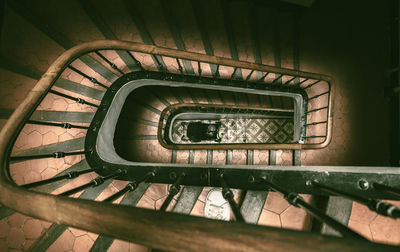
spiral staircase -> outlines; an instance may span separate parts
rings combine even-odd
[[[398,168],[371,166],[331,166],[347,164],[336,160],[346,149],[346,136],[350,138],[343,119],[343,89],[332,77],[312,71],[300,71],[299,38],[299,19],[307,9],[278,1],[115,1],[112,5],[106,1],[64,1],[58,2],[4,1],[2,8],[3,15],[1,68],[2,89],[1,130],[1,178],[0,182],[1,250],[60,251],[234,251],[333,250],[356,251],[397,250],[400,240],[395,228],[385,231],[384,227],[398,227],[400,214],[398,199],[399,195]],[[189,145],[175,145],[164,142],[171,108],[212,112],[279,115],[284,112],[293,114],[295,140],[252,143]],[[219,186],[232,211],[230,223],[203,218],[207,191]],[[369,227],[378,226],[379,234],[366,234],[364,220],[370,218]],[[339,101],[339,108],[334,107],[334,101]]]

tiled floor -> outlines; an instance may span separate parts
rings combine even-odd
[[[400,244],[400,220],[394,220],[388,217],[378,215],[374,212],[370,211],[367,207],[358,203],[354,202],[353,205],[349,226],[351,228],[358,231],[367,238],[376,242],[379,242],[395,244]],[[400,207],[400,201],[387,201],[399,207]]]
[[[300,70],[323,73],[334,76],[336,81],[334,134],[332,142],[326,149],[301,151],[302,165],[387,165],[388,156],[387,113],[388,109],[383,95],[384,71],[388,61],[385,52],[385,14],[381,1],[368,2],[361,12],[357,3],[342,1],[317,1],[313,9],[306,10],[300,21]],[[0,53],[25,66],[44,71],[64,49],[30,24],[23,18],[6,7]],[[72,41],[77,43],[104,38],[85,13],[72,1],[42,6],[27,0],[27,6],[32,7],[32,12],[38,12]],[[25,251],[51,224],[16,213],[0,221],[0,251]],[[379,216],[359,204],[354,203],[349,226],[373,241],[400,244],[400,222]],[[287,228],[308,230],[310,218],[301,210],[289,205],[282,197],[274,193],[269,193],[258,224]],[[18,185],[50,177],[82,159],[81,155],[58,160],[48,159],[19,163],[11,166],[11,174]],[[15,152],[84,136],[84,131],[41,126],[25,126],[14,148]],[[0,108],[16,108],[37,81],[0,68]],[[99,10],[118,38],[133,41],[142,42],[139,32],[119,0],[110,5],[105,1],[99,1]],[[223,21],[216,1],[207,0],[200,9],[209,13],[205,23],[216,56],[231,57]],[[197,25],[191,12],[192,8],[188,1],[173,1],[172,6],[185,8],[191,11],[177,12],[177,21],[182,29],[182,38],[188,51],[205,53],[199,30],[192,28]],[[88,251],[98,235],[70,228],[50,247],[49,251]],[[160,8],[154,0],[150,5],[141,5],[141,9],[156,44],[172,48],[176,46],[161,15],[154,15],[152,7]],[[240,34],[237,44],[239,59],[254,61],[245,18],[235,20],[235,34]],[[42,103],[39,109],[91,112],[92,108],[50,94]],[[274,51],[271,47],[273,30],[268,20],[260,20],[260,31],[262,62],[274,65]],[[170,162],[171,152],[159,147],[156,141],[140,141],[136,141],[146,153],[138,154],[139,159],[160,162]],[[137,206],[153,209],[158,209],[167,195],[168,185],[152,184]],[[281,55],[282,67],[293,67],[293,53],[289,46],[293,39],[288,31],[288,22],[283,13],[280,22],[282,32]],[[148,251],[144,247],[116,239],[108,251]],[[103,90],[69,69],[61,77],[98,89]],[[277,165],[291,165],[292,152],[277,150]],[[114,181],[96,200],[102,199],[122,188],[126,182]],[[205,198],[209,188],[205,188],[191,214],[203,216]],[[60,188],[57,193],[93,179],[94,174],[87,174]],[[254,163],[267,164],[268,151],[254,151]],[[213,164],[226,164],[225,151],[214,151]],[[246,162],[245,151],[235,149],[233,163],[242,164]],[[227,103],[234,104],[234,98],[225,93],[211,95],[213,102],[219,103],[221,95]],[[126,72],[128,67],[113,53],[105,54]],[[196,151],[194,162],[205,163],[206,152]],[[178,153],[177,162],[188,163],[189,152]],[[104,84],[111,84],[92,70],[83,68]],[[147,112],[142,115],[144,119],[152,120],[158,115]],[[145,127],[138,130],[143,133],[153,134],[155,130]],[[203,73],[210,75],[209,66],[202,63]],[[139,58],[145,59],[148,65],[152,64],[151,58],[135,54]],[[170,91],[167,101],[178,102]],[[227,69],[221,69],[221,75],[227,76],[231,74]],[[182,92],[183,100],[190,102],[189,95]],[[176,68],[176,63],[168,60],[169,68]],[[260,9],[265,15],[270,15],[270,9]],[[79,67],[84,65],[78,60],[72,65]],[[241,192],[235,190],[237,200]],[[0,129],[6,121],[0,120]],[[89,102],[98,103],[97,101],[85,98]],[[156,107],[161,109],[164,105],[159,103]],[[371,112],[376,116],[371,121]],[[242,12],[236,8],[236,15]],[[309,196],[303,195],[309,201]]]
[[[243,143],[285,143],[293,141],[293,120],[289,119],[268,119],[256,118],[252,119],[242,118],[236,118],[234,119],[206,120],[175,120],[172,126],[171,133],[171,139],[174,144],[193,144],[216,143],[222,144]],[[202,140],[197,143],[190,140],[187,136],[187,125],[191,123],[214,124],[221,124],[216,131],[219,137],[220,141],[216,141],[216,137],[212,140]],[[168,133],[169,129],[166,130]]]

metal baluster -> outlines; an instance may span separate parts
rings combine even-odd
[[[91,77],[79,70],[72,66],[68,66],[68,68],[69,68],[80,75],[89,80],[93,83],[98,85],[106,89],[108,89],[108,87],[107,86],[103,84],[98,81],[93,77]]]
[[[94,169],[85,169],[87,170],[77,171],[72,171],[62,176],[59,176],[43,180],[26,184],[20,186],[26,188],[31,188],[47,184],[51,183],[65,179],[73,179],[79,177],[80,175],[88,173],[94,171]]]
[[[123,75],[125,73],[121,71],[115,64],[110,61],[103,55],[98,51],[95,51],[96,54],[101,58],[112,68],[116,70],[121,74]]]
[[[236,67],[235,67],[233,72],[230,77],[230,79],[231,81],[234,77],[238,68]]]
[[[141,183],[146,181],[152,177],[156,176],[154,172],[149,172],[137,180],[137,181],[135,180],[129,183],[121,190],[117,192],[103,200],[103,202],[112,202],[114,201],[126,193],[132,191],[134,191]]]
[[[322,135],[320,136],[306,136],[303,138],[325,138],[326,136],[327,135],[323,136]]]
[[[219,178],[222,188],[222,194],[224,198],[228,201],[233,212],[235,217],[236,221],[244,222],[244,219],[242,215],[238,206],[234,200],[234,196],[232,191],[228,188],[224,178],[224,176],[221,172],[221,174],[219,174]]]
[[[158,57],[162,57],[157,55],[151,54],[153,59],[155,62],[157,69],[161,70],[162,72],[166,72],[166,70],[162,64],[160,62]]]
[[[311,100],[319,97],[326,94],[329,94],[330,91],[326,91],[326,92],[316,95],[312,97],[308,98],[308,102],[309,101]]]
[[[308,126],[320,124],[326,123],[329,121],[319,121],[321,122],[316,122],[305,124],[305,126]]]
[[[283,76],[283,74],[280,74],[280,76],[274,79],[272,83],[273,84],[274,84],[280,80]]]
[[[107,176],[100,176],[94,179],[87,183],[72,189],[66,191],[58,195],[63,196],[69,196],[76,193],[86,189],[86,188],[99,186],[99,185],[103,184],[106,180],[115,178],[121,176],[121,175],[126,173],[126,171],[118,170],[117,172]]]
[[[253,73],[254,71],[255,70],[251,70],[251,71],[248,76],[247,76],[245,80],[248,81]]]
[[[372,182],[372,187],[376,189],[384,191],[397,196],[400,196],[400,189],[392,187],[378,183],[374,182],[373,184]]]
[[[321,184],[316,181],[307,181],[307,185],[311,186],[336,195],[345,197],[358,202],[361,204],[365,205],[371,210],[381,215],[387,216],[395,219],[400,218],[400,209],[393,205],[383,201],[372,199],[365,198],[360,196],[341,191],[335,189]]]
[[[49,154],[30,155],[28,156],[14,156],[10,157],[10,160],[15,161],[28,160],[33,159],[52,158],[62,158],[66,156],[79,155],[85,154],[87,152],[83,151],[78,151],[74,152],[56,152]]]
[[[166,199],[163,203],[160,209],[160,211],[166,211],[167,208],[175,195],[178,194],[181,188],[180,184],[185,176],[185,173],[181,173],[180,175],[173,185],[170,187],[169,192],[169,193]]]
[[[325,223],[336,230],[341,233],[343,237],[347,238],[360,239],[365,239],[365,238],[334,219],[324,213],[307,203],[305,201],[301,196],[295,193],[289,192],[277,185],[267,181],[266,177],[262,177],[261,182],[274,191],[281,194],[291,205],[302,208],[311,214],[320,221]]]
[[[265,78],[268,76],[269,72],[267,72],[257,81],[262,82],[264,82]]]
[[[292,78],[286,81],[283,85],[285,85],[289,83],[298,77],[292,77]]]
[[[141,62],[136,59],[130,51],[126,51],[128,54],[132,59],[135,63],[135,65],[141,69],[142,70],[144,70],[141,64]]]
[[[28,120],[27,123],[30,124],[42,125],[51,126],[56,126],[61,127],[67,129],[76,128],[83,129],[87,129],[90,127],[75,125],[65,122],[61,123],[45,122],[33,120]]]
[[[299,83],[296,84],[296,86],[299,86],[310,79],[307,78],[305,79],[304,80],[299,82]]]
[[[176,58],[177,64],[178,64],[178,68],[181,74],[183,74],[183,69],[181,64],[178,58]]]
[[[202,71],[200,61],[198,61],[198,73],[200,77],[202,73]]]
[[[215,73],[214,78],[216,78],[220,77],[219,69],[220,65],[217,65]]]
[[[324,107],[323,107],[311,110],[306,112],[306,114],[307,114],[321,110],[326,109],[330,108],[328,107],[330,106],[326,106]]]
[[[306,89],[310,88],[320,82],[322,80],[318,80],[313,83],[303,88]]]
[[[72,96],[66,94],[53,90],[49,90],[49,93],[51,93],[68,99],[73,100],[81,104],[86,104],[91,106],[96,107],[98,108],[99,106],[95,104],[88,102],[81,98],[76,98]]]

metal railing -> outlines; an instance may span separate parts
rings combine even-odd
[[[330,237],[323,237],[310,233],[250,225],[240,222],[243,218],[232,200],[232,194],[228,186],[232,174],[224,174],[223,169],[215,171],[226,198],[235,210],[236,223],[222,222],[195,217],[127,207],[36,192],[27,189],[65,179],[70,179],[92,171],[92,169],[69,173],[46,180],[18,186],[13,181],[9,171],[10,162],[22,161],[37,158],[60,158],[65,156],[86,154],[89,150],[22,156],[11,156],[12,147],[24,125],[28,123],[66,128],[78,127],[84,130],[88,127],[64,123],[55,123],[29,119],[48,93],[52,93],[97,108],[95,104],[52,90],[54,84],[63,72],[73,61],[90,52],[95,52],[104,60],[99,54],[99,50],[127,50],[141,70],[152,67],[145,62],[154,61],[155,68],[171,72],[175,69],[165,69],[161,59],[165,62],[172,58],[177,64],[175,71],[183,74],[181,60],[195,62],[198,67],[197,73],[202,76],[207,74],[205,65],[215,65],[215,72],[208,71],[211,77],[233,77],[238,69],[247,74],[244,80],[261,82],[267,85],[289,85],[300,87],[306,91],[312,103],[307,113],[307,132],[312,132],[315,125],[325,124],[324,134],[314,136],[321,140],[308,142],[312,135],[307,135],[306,143],[287,146],[292,149],[311,148],[323,148],[330,142],[332,127],[332,80],[327,76],[273,67],[200,54],[123,41],[95,41],[74,47],[62,54],[50,67],[9,119],[0,134],[0,200],[3,205],[30,216],[118,238],[161,249],[183,251],[191,250],[234,251],[275,251],[291,249],[315,250],[372,251],[380,250],[395,251],[396,247],[366,242],[351,230],[305,203],[297,195],[287,191],[264,176],[249,176],[248,181],[256,183],[265,188],[282,193],[290,203],[303,208],[338,230],[345,236],[353,239],[341,239]],[[65,196],[78,192],[92,186],[96,186],[109,179],[120,178],[126,175],[126,170],[118,170],[105,176],[100,176],[82,186],[60,193]],[[350,194],[342,194],[372,207],[374,205],[378,213],[398,218],[398,210],[391,205],[358,198]],[[103,201],[111,202],[127,192],[135,189],[139,183],[146,181],[151,182],[157,171],[150,171],[129,184],[124,188]],[[172,198],[180,190],[180,186],[187,177],[186,173],[180,173],[175,179],[168,198]],[[373,188],[392,193],[399,191],[393,186],[376,182]],[[308,183],[310,187],[332,192],[336,194],[341,193],[313,180]],[[77,69],[71,69],[96,84],[106,89],[109,87]],[[123,72],[110,61],[105,60],[115,71]],[[257,71],[262,73],[262,79],[254,79]],[[167,200],[161,210],[165,210],[169,205]],[[324,111],[320,116],[314,115],[319,111]],[[270,74],[275,76],[268,81]],[[320,102],[324,96],[325,103]],[[322,87],[321,82],[327,89]],[[142,57],[141,61],[136,59]]]

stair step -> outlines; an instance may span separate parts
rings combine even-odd
[[[329,216],[338,221],[346,226],[348,225],[352,209],[352,204],[354,203],[350,200],[342,197],[336,196],[330,196],[328,202],[327,207],[325,213]],[[322,234],[326,235],[341,236],[340,233],[323,223],[322,225],[321,232]]]
[[[150,184],[148,183],[141,183],[134,191],[130,192],[127,193],[123,198],[120,203],[120,205],[132,206],[136,206],[140,199],[146,191],[148,188]],[[114,240],[114,238],[108,237],[103,235],[99,235],[97,239],[95,241],[91,249],[89,250],[92,252],[96,252],[96,251],[100,252],[107,251],[108,249],[112,244]]]
[[[70,182],[71,181],[67,179],[63,180],[44,185],[33,188],[33,190],[45,193],[50,193],[55,190]],[[55,175],[56,176],[61,176],[67,174],[68,172],[75,171],[79,171],[84,170],[89,168],[89,166],[86,161],[84,159],[79,162],[71,166],[62,172]],[[15,213],[15,211],[6,207],[2,206],[1,208],[0,206],[0,220],[11,215]]]
[[[47,145],[44,145],[26,150],[17,151],[12,154],[13,157],[22,156],[40,155],[45,154],[50,154],[56,152],[62,151],[64,152],[68,152],[76,150],[80,150],[84,148],[85,137],[80,137],[82,138],[78,138],[69,140],[62,142],[55,143]],[[19,161],[14,161],[17,162]]]
[[[106,67],[102,65],[102,64],[91,57],[87,55],[83,55],[85,56],[81,56],[79,59],[89,67],[106,79],[108,81],[112,83],[118,79],[118,75],[117,75],[110,70]]]
[[[276,165],[276,150],[269,150],[269,159],[268,164],[271,165]]]
[[[66,122],[85,123],[89,123],[91,122],[94,115],[94,113],[90,112],[76,112],[58,111],[36,110],[32,115],[30,119],[33,120],[51,122]]]
[[[54,86],[82,95],[88,97],[98,100],[101,100],[104,94],[102,91],[68,80],[60,78],[55,82]],[[10,59],[3,57],[5,56],[0,56],[0,66],[12,72],[23,75],[36,80],[39,80],[44,73],[35,69],[28,67],[22,65]]]
[[[54,86],[82,95],[91,98],[101,101],[104,94],[104,92],[97,89],[76,83],[68,80],[62,79],[58,79],[54,85]]]
[[[240,210],[246,222],[246,223],[257,224],[258,221],[262,212],[268,193],[267,191],[252,191],[250,190],[246,192],[246,193]]]
[[[202,187],[186,186],[185,186],[182,191],[182,192],[177,201],[173,209],[173,212],[185,214],[190,214],[197,200],[203,189]]]
[[[68,228],[68,226],[53,223],[32,245],[30,248],[30,251],[34,251],[45,252]],[[83,192],[79,197],[81,199],[91,200],[95,200],[101,193],[103,191],[108,187],[112,180],[107,180],[102,184],[96,187],[90,188]]]

